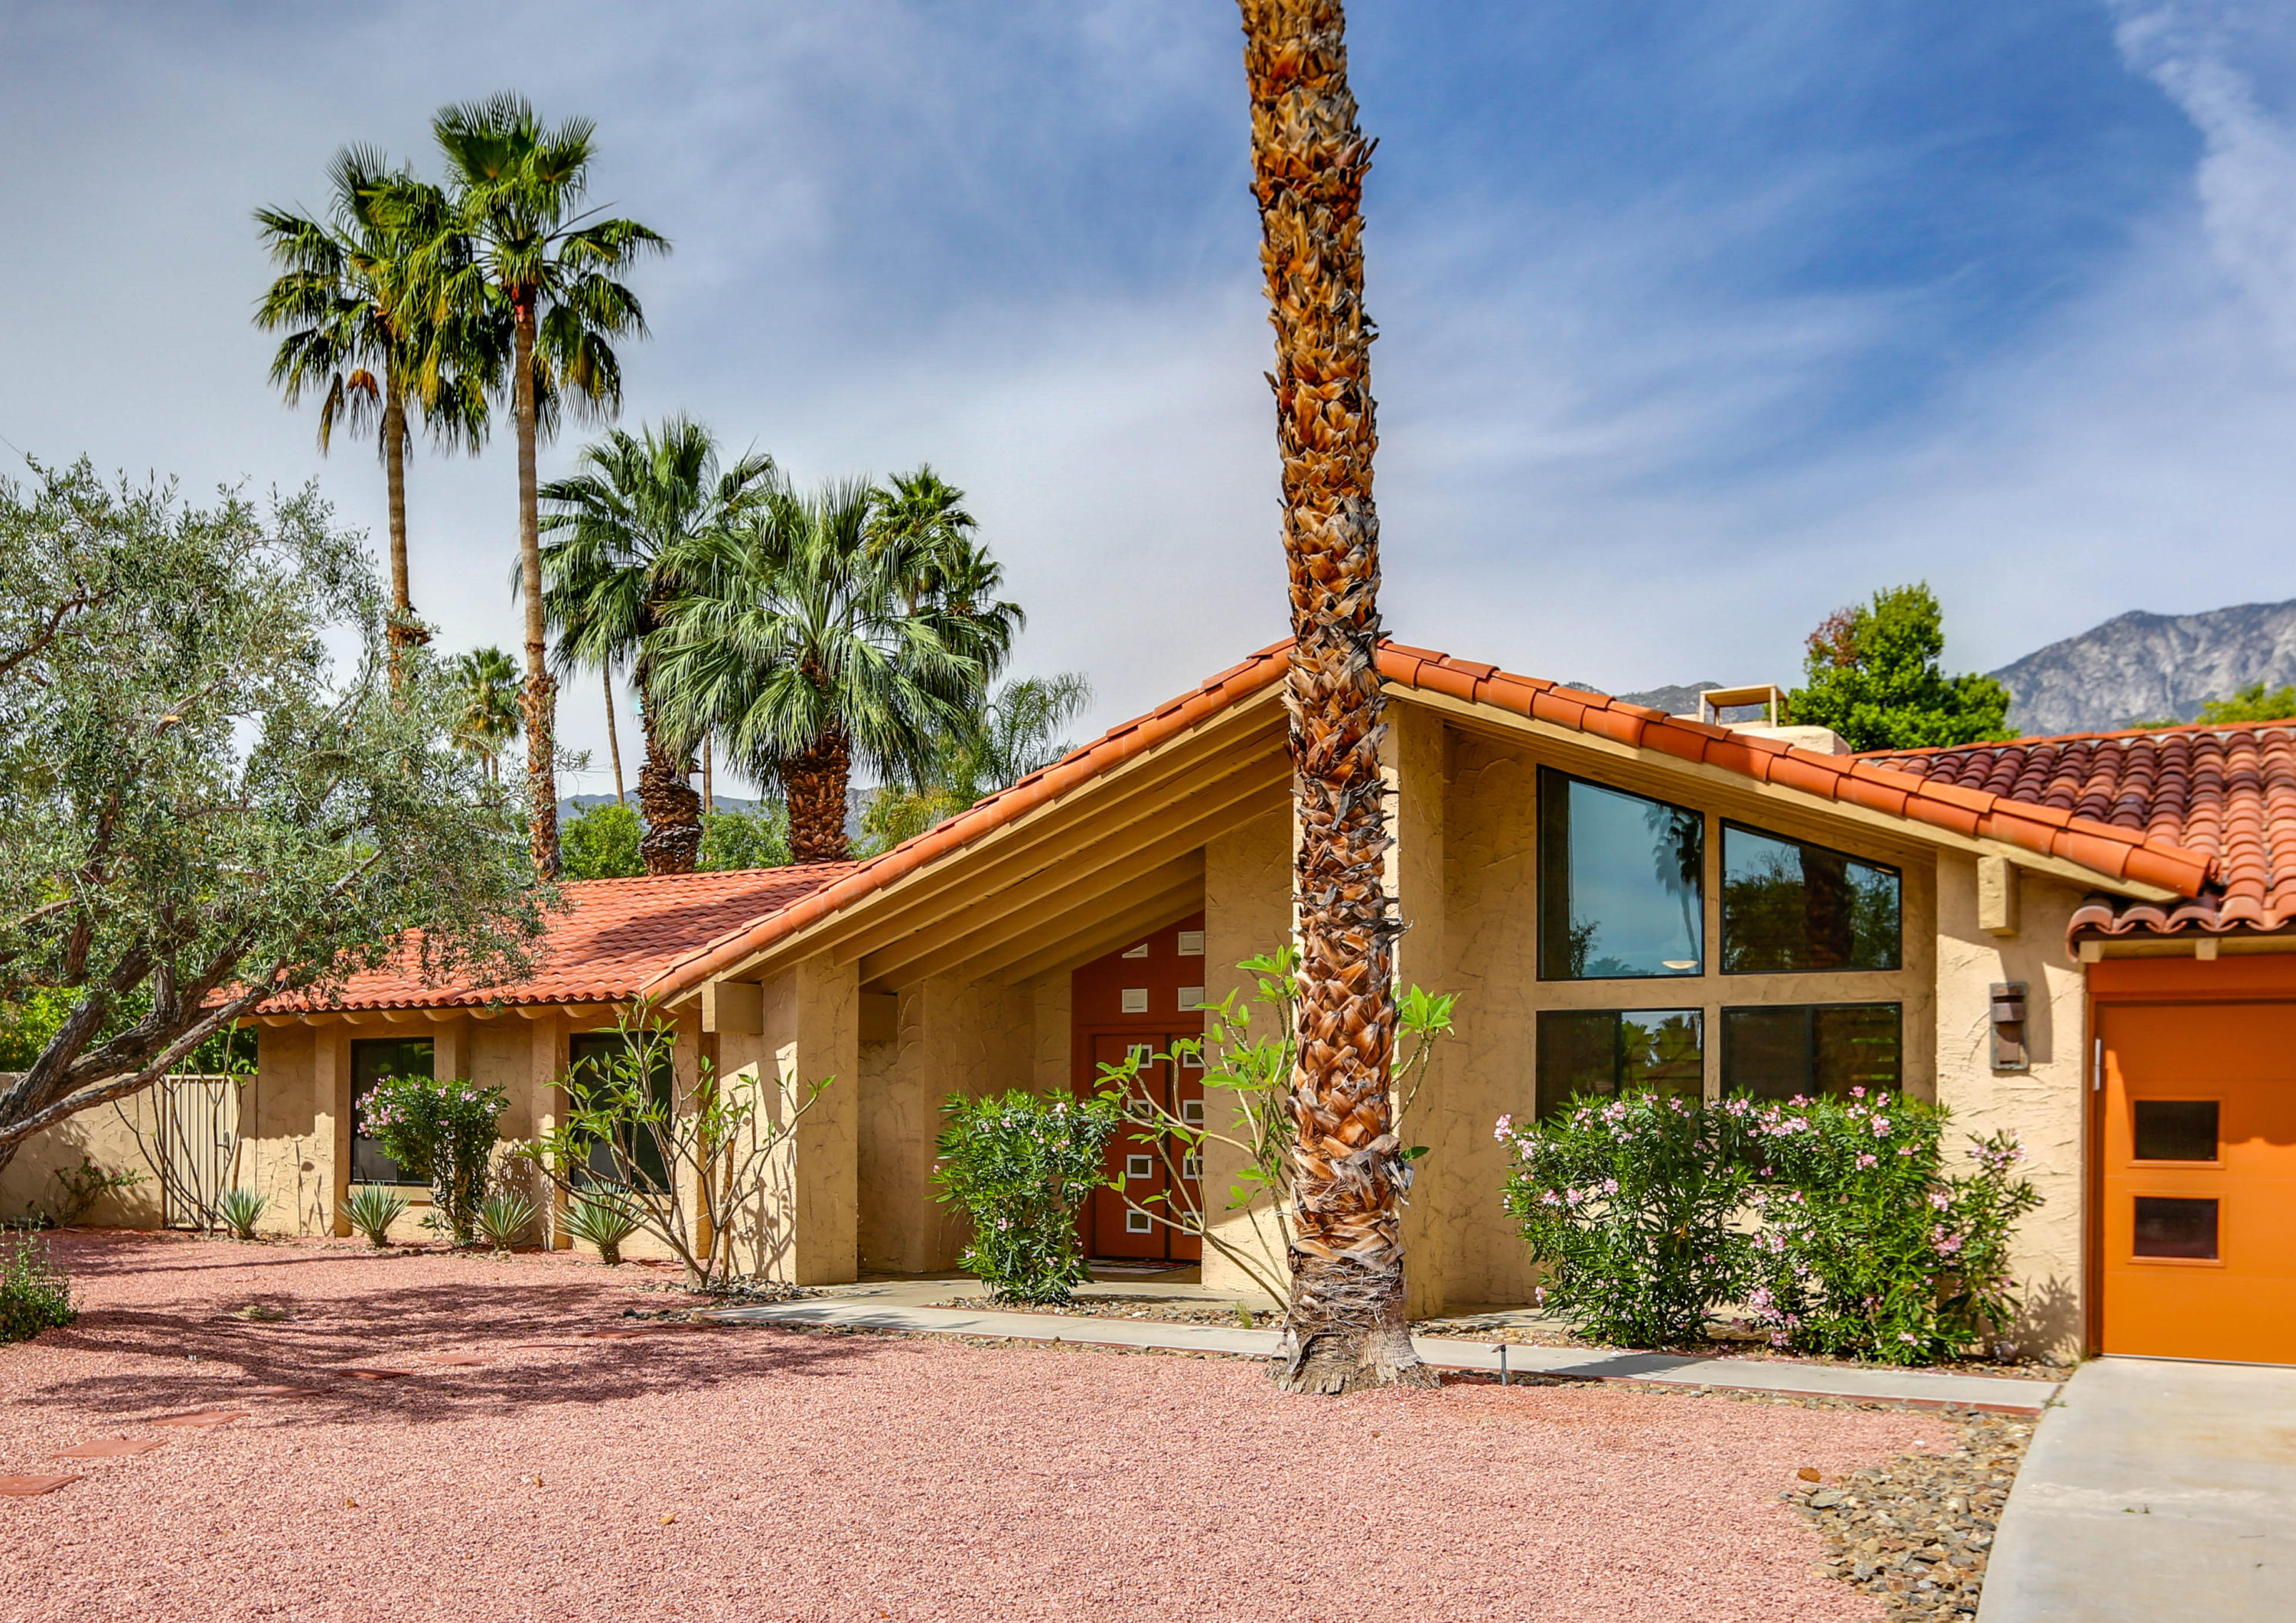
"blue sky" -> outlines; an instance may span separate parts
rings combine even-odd
[[[1803,633],[1830,609],[1886,584],[1926,576],[1946,601],[1955,662],[1984,669],[2130,607],[2177,612],[2296,594],[2296,9],[2227,0],[1809,4],[1357,4],[1351,6],[1352,76],[1379,153],[1366,204],[1389,624],[1398,638],[1609,688],[1790,678]],[[0,12],[0,436],[29,453],[176,474],[189,490],[321,479],[346,521],[381,531],[380,470],[356,447],[317,457],[309,414],[284,409],[264,383],[268,342],[245,318],[266,273],[246,218],[258,202],[320,202],[325,160],[344,141],[374,141],[423,165],[431,110],[507,86],[601,127],[596,195],[669,234],[677,251],[636,275],[655,334],[626,350],[627,424],[686,408],[807,479],[932,463],[965,488],[1033,617],[1022,663],[1093,674],[1098,725],[1152,704],[1283,631],[1274,457],[1235,13],[1224,2],[611,5],[17,4]],[[422,456],[409,475],[416,599],[450,647],[512,641],[512,463],[507,441],[474,462]],[[578,690],[566,709],[572,743],[602,745],[599,700]],[[570,463],[579,430],[545,451],[545,475]]]

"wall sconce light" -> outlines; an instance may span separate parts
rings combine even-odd
[[[2026,1029],[2027,1018],[2027,985],[2023,982],[1992,984],[1989,988],[1991,1034],[1991,1061],[1994,1070],[2022,1072],[2030,1069]]]

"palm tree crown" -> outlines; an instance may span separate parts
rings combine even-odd
[[[1002,574],[984,549],[968,543],[962,599],[952,598],[946,581],[921,580],[902,566],[900,552],[871,545],[874,492],[864,482],[846,482],[806,498],[777,487],[742,524],[681,552],[682,595],[667,609],[654,690],[666,729],[683,740],[715,732],[730,759],[759,781],[779,779],[790,805],[791,852],[799,863],[840,861],[847,855],[846,801],[851,770],[857,763],[882,778],[915,781],[928,773],[941,742],[969,726],[1024,618],[1016,605],[993,599]]]
[[[521,728],[517,702],[517,669],[509,655],[497,647],[489,647],[458,655],[449,665],[452,678],[463,695],[463,707],[456,721],[454,737],[458,747],[484,760],[490,778],[496,775],[496,760],[503,747],[518,737]]]
[[[583,450],[580,473],[541,489],[545,613],[556,638],[554,660],[558,670],[629,668],[634,678],[647,746],[638,795],[646,829],[641,849],[650,874],[693,871],[702,836],[701,812],[682,753],[673,754],[657,725],[651,645],[666,607],[679,589],[675,560],[700,541],[736,523],[778,486],[773,459],[754,451],[721,468],[715,440],[705,426],[676,416],[636,436],[617,429]]]
[[[928,772],[920,780],[887,783],[874,793],[863,814],[862,829],[873,851],[888,850],[978,803],[981,799],[1047,767],[1071,750],[1065,731],[1092,700],[1091,686],[1084,673],[1070,671],[1043,678],[1024,678],[1004,683],[960,731],[945,738]]]

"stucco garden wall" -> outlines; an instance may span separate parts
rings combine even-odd
[[[79,1221],[87,1225],[153,1229],[162,1223],[160,1188],[137,1142],[138,1130],[157,1153],[156,1097],[149,1091],[124,1100],[80,1112],[24,1141],[0,1176],[0,1215],[13,1221],[39,1215],[57,1217],[67,1197],[57,1173],[76,1171],[86,1158],[107,1174],[135,1173],[144,1180],[133,1187],[101,1195]]]
[[[726,1079],[746,1076],[759,1084],[758,1097],[773,1119],[823,1080],[829,1083],[795,1121],[794,1130],[775,1152],[767,1187],[760,1201],[744,1217],[735,1244],[736,1265],[743,1273],[759,1267],[767,1277],[800,1284],[844,1283],[857,1277],[859,1252],[860,1156],[865,1079],[861,1060],[859,989],[856,968],[835,966],[826,955],[808,959],[767,977],[762,985],[761,1031],[718,1033],[718,1067]]]

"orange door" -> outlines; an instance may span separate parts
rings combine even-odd
[[[2100,1005],[2104,1084],[2101,1093],[2101,1346],[2108,1353],[2247,1362],[2296,1363],[2296,1003]]]

